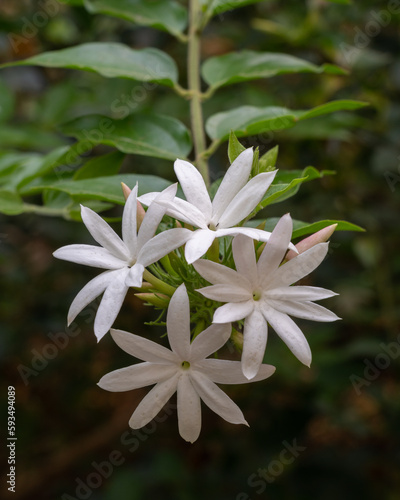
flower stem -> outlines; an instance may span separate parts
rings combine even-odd
[[[144,280],[152,284],[155,289],[166,295],[171,296],[173,295],[176,289],[156,277],[146,269],[145,268],[143,275]]]
[[[190,95],[191,124],[195,153],[195,163],[203,178],[208,188],[210,184],[208,166],[207,162],[202,155],[206,147],[201,98],[200,71],[200,26],[202,18],[202,14],[199,0],[190,0],[189,15],[188,46],[188,84]]]

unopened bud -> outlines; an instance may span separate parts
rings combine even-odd
[[[232,328],[232,333],[230,338],[235,347],[238,351],[242,352],[243,348],[243,333],[239,332],[234,328]]]
[[[125,200],[125,202],[128,198],[131,192],[131,190],[125,183],[121,182],[121,185],[123,193]]]
[[[140,227],[146,213],[143,207],[139,201],[137,201],[137,229],[138,231]]]
[[[135,296],[142,300],[155,306],[161,308],[167,308],[169,304],[169,297],[163,294],[145,293],[136,293]]]
[[[139,230],[141,224],[146,213],[143,207],[139,201],[137,201],[137,230]],[[123,193],[125,200],[127,200],[131,192],[131,190],[125,183],[121,182],[121,185]]]
[[[290,260],[300,254],[316,245],[320,243],[326,242],[334,232],[338,224],[333,224],[328,226],[313,234],[302,240],[295,245],[298,251],[297,255],[293,250],[289,250],[285,258],[286,261]]]

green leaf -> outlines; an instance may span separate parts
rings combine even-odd
[[[352,138],[352,134],[351,129],[357,128],[361,128],[365,125],[364,121],[361,117],[349,112],[340,112],[327,116],[317,117],[310,121],[299,122],[294,128],[283,132],[283,137],[293,140],[305,140],[309,139],[320,140],[331,140],[350,141]]]
[[[260,2],[262,0],[200,0],[203,7],[203,11],[207,13],[209,16],[214,15],[221,14],[224,12],[233,10],[237,8],[256,3]]]
[[[23,202],[19,195],[13,190],[9,189],[0,188],[0,213],[11,215],[16,215],[20,214],[24,212]]]
[[[329,64],[318,66],[309,62],[290,55],[281,53],[259,52],[247,50],[210,58],[206,60],[202,67],[202,75],[204,79],[211,87],[214,90],[222,86],[228,85],[244,81],[271,77],[279,74],[305,72],[312,73],[323,73],[346,74],[347,72],[336,66]]]
[[[136,113],[121,120],[116,120],[100,115],[91,115],[80,117],[62,126],[62,131],[66,134],[74,137],[81,141],[86,141],[90,144],[95,145],[100,143],[112,146],[125,153],[175,160],[179,158],[186,158],[192,147],[189,131],[181,122],[168,116],[153,114]]]
[[[54,133],[39,129],[37,125],[23,124],[16,126],[1,124],[0,127],[0,147],[7,148],[19,148],[29,150],[49,151],[47,150],[61,146],[63,143],[59,136]]]
[[[244,136],[254,135],[273,130],[281,130],[293,127],[297,121],[306,119],[341,110],[356,110],[369,104],[363,102],[347,100],[340,100],[336,101],[332,101],[308,110],[293,111],[283,107],[271,106],[260,108],[252,106],[242,106],[229,111],[218,113],[210,117],[206,123],[206,129],[209,136],[213,139],[225,140],[229,135],[231,130],[239,137]]]
[[[155,48],[147,48],[138,50],[132,49],[125,45],[118,43],[95,42],[64,49],[43,53],[25,60],[4,64],[0,67],[27,65],[35,65],[53,68],[68,68],[94,72],[108,78],[118,77],[137,80],[154,82],[171,87],[177,82],[178,74],[175,62],[169,55]]]
[[[108,154],[98,157],[92,159],[85,163],[74,175],[74,180],[79,180],[93,178],[98,177],[109,176],[117,174],[126,155],[118,151],[115,151]]]
[[[8,120],[14,113],[15,101],[14,95],[11,91],[8,86],[6,86],[0,79],[0,122],[4,122]]]
[[[29,155],[23,153],[7,152],[0,152],[0,183],[3,184],[7,181],[7,177],[9,177],[18,166],[20,162],[27,158]]]
[[[267,191],[266,194],[257,208],[255,213],[269,205],[283,201],[295,195],[298,191],[301,184],[324,176],[335,174],[331,171],[317,171],[313,166],[309,166],[302,170],[280,171],[277,173],[273,183]]]
[[[325,220],[312,223],[305,222],[293,219],[293,230],[292,239],[294,239],[316,233],[318,231],[333,224],[337,224],[335,231],[351,231],[362,232],[366,231],[362,227],[346,221],[336,220]],[[253,227],[257,227],[263,222],[265,222],[265,230],[272,231],[279,220],[279,217],[265,219],[253,219],[250,221],[246,222],[246,226]]]
[[[27,155],[19,161],[5,185],[9,188],[13,188],[19,191],[24,186],[28,184],[33,180],[44,175],[53,169],[53,166],[57,159],[64,155],[67,150],[69,149],[67,145],[57,149],[44,156],[36,154]]]
[[[174,35],[180,35],[186,27],[187,23],[187,9],[175,1],[165,0],[85,0],[85,7],[92,13],[101,13],[120,18],[142,25],[148,26],[169,32]]]
[[[239,155],[242,152],[246,149],[238,140],[236,136],[233,131],[231,131],[229,136],[228,153],[229,160],[232,165],[233,162]]]
[[[338,225],[335,231],[350,231],[363,232],[366,230],[361,227],[352,223],[346,221],[334,220],[326,220],[320,221],[313,223],[308,223],[296,220],[297,221],[293,221],[293,226],[294,228],[292,238],[296,238],[315,233],[316,232],[324,228],[333,224],[338,224]]]
[[[267,151],[260,159],[259,162],[259,169],[260,173],[264,172],[268,172],[274,170],[277,160],[279,151],[279,147],[277,144],[276,146]]]
[[[101,200],[119,204],[124,204],[125,200],[122,192],[121,181],[133,188],[138,181],[139,194],[142,194],[153,191],[161,191],[172,183],[157,176],[148,175],[130,174],[120,174],[111,176],[99,177],[91,179],[56,181],[53,179],[47,181],[42,179],[42,183],[33,184],[23,188],[22,194],[29,195],[48,190],[53,190],[66,193],[76,201],[81,201],[90,199]]]

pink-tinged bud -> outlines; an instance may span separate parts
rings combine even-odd
[[[125,200],[125,202],[128,198],[131,192],[131,190],[125,183],[121,182],[121,185],[123,193]]]
[[[138,231],[140,227],[146,213],[143,207],[139,201],[137,201],[137,229]]]
[[[145,211],[143,207],[139,201],[137,201],[137,230],[139,229],[144,217],[146,212]],[[125,183],[121,182],[121,185],[123,193],[125,200],[127,200],[131,192],[131,190]]]
[[[145,302],[149,303],[157,307],[163,308],[167,308],[169,304],[170,298],[171,297],[165,296],[167,295],[156,293],[158,294],[150,293],[137,293],[134,295]]]
[[[338,224],[334,224],[324,228],[317,232],[302,240],[295,245],[298,251],[297,255],[293,250],[289,250],[285,258],[286,261],[290,260],[300,254],[316,245],[320,243],[326,242],[334,232]]]

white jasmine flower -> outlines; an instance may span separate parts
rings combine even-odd
[[[144,398],[131,416],[129,424],[134,430],[144,426],[154,418],[176,391],[177,393],[177,406],[179,433],[185,441],[193,442],[198,438],[201,428],[201,399],[212,410],[230,423],[248,425],[239,408],[215,383],[230,384],[245,383],[249,382],[242,374],[240,362],[211,358],[206,358],[223,346],[229,338],[231,330],[231,324],[218,324],[212,325],[198,335],[194,340],[190,343],[190,306],[185,286],[183,283],[176,291],[171,299],[167,315],[167,331],[171,350],[142,337],[119,330],[111,330],[112,337],[121,348],[130,354],[145,361],[140,363],[117,370],[102,377],[98,384],[103,389],[116,392],[132,390],[150,385],[156,384]],[[273,375],[275,367],[268,365],[262,365],[257,376],[253,380],[261,380]]]
[[[137,185],[132,191],[128,198],[124,208],[122,219],[122,240],[115,232],[98,214],[86,207],[81,207],[82,220],[92,236],[101,246],[80,244],[68,245],[56,250],[53,254],[56,258],[107,270],[93,279],[80,291],[71,304],[68,314],[69,325],[83,309],[98,296],[104,293],[95,318],[94,329],[98,341],[107,333],[117,316],[124,300],[129,286],[141,287],[144,269],[171,251],[184,244],[191,232],[185,229],[173,229],[154,236],[157,228],[166,210],[165,205],[157,202],[172,200],[176,192],[177,185],[172,185],[160,193],[146,213],[138,231],[136,218],[137,212]]]
[[[320,243],[293,258],[288,262],[280,266],[288,247],[292,233],[292,221],[289,213],[279,220],[257,263],[252,239],[240,235],[235,237],[232,244],[234,259],[237,271],[204,259],[194,263],[195,269],[208,281],[214,285],[197,290],[209,299],[228,303],[215,310],[213,323],[227,323],[245,319],[244,324],[242,363],[243,374],[251,380],[257,373],[262,362],[267,341],[268,322],[297,358],[308,367],[311,362],[311,352],[308,342],[300,329],[289,316],[324,322],[340,319],[332,312],[312,301],[333,297],[335,293],[326,289],[308,286],[290,286],[310,273],[322,262],[328,251],[328,243]]]
[[[181,221],[199,228],[192,233],[185,247],[185,256],[188,263],[192,263],[205,254],[212,244],[215,238],[230,235],[244,234],[256,240],[267,241],[271,233],[254,228],[240,227],[233,227],[246,218],[260,202],[273,180],[277,171],[259,174],[248,181],[252,167],[253,155],[252,147],[241,153],[234,161],[226,173],[212,201],[211,201],[204,181],[198,170],[190,163],[179,159],[175,161],[174,169],[186,198],[186,201],[176,197],[168,204],[167,214]],[[146,205],[150,205],[159,193],[149,193],[140,197],[140,202]]]

